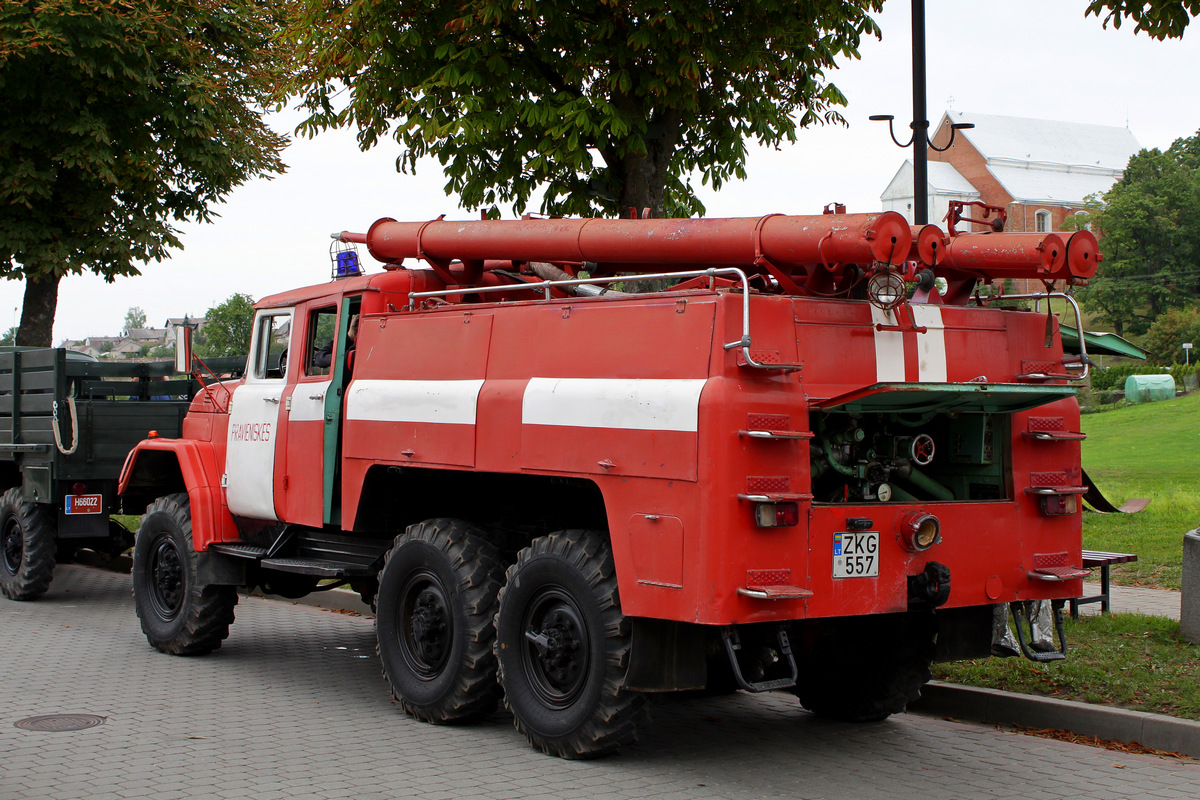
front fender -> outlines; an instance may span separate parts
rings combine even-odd
[[[118,492],[123,498],[129,498],[136,507],[141,501],[186,490],[190,501],[193,543],[197,551],[204,551],[214,542],[238,540],[237,528],[224,501],[216,455],[210,443],[175,439],[153,438],[138,443],[128,455],[121,471]]]

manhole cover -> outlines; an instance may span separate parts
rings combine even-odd
[[[87,714],[53,714],[25,718],[15,723],[15,727],[27,730],[45,732],[61,732],[82,730],[103,724],[106,718],[102,716]]]

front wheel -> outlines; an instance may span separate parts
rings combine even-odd
[[[210,652],[220,647],[234,619],[234,607],[238,600],[235,587],[203,583],[199,574],[199,555],[193,547],[190,505],[186,492],[156,499],[147,509],[137,533],[133,553],[133,593],[136,611],[148,641],[161,652],[178,655],[196,655]]]
[[[55,564],[56,548],[56,529],[50,514],[39,504],[25,500],[19,487],[13,487],[0,497],[0,592],[12,600],[32,600],[41,596],[48,590]]]
[[[518,554],[517,563],[508,570],[496,618],[496,649],[506,706],[513,712],[516,729],[526,735],[532,745],[546,753],[567,758],[588,758],[604,755],[636,740],[639,726],[645,715],[645,698],[621,688],[631,649],[631,626],[620,610],[613,557],[606,541],[599,532],[571,530],[536,539]]]

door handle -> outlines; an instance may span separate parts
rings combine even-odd
[[[323,400],[325,396],[322,392],[322,394],[310,395],[307,397],[312,400]]]
[[[264,397],[263,399],[267,402],[275,404],[280,404],[280,399],[276,397]]]

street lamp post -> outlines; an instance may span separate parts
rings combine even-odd
[[[907,143],[901,144],[896,137],[892,127],[893,115],[873,115],[868,118],[873,121],[889,121],[889,134],[896,145],[902,148],[914,147],[914,225],[924,225],[929,223],[928,178],[928,146],[942,153],[952,145],[956,131],[975,127],[973,123],[952,123],[950,141],[942,148],[934,146],[928,134],[930,123],[927,118],[926,99],[925,19],[924,0],[912,0],[912,50],[913,106],[912,136]]]

